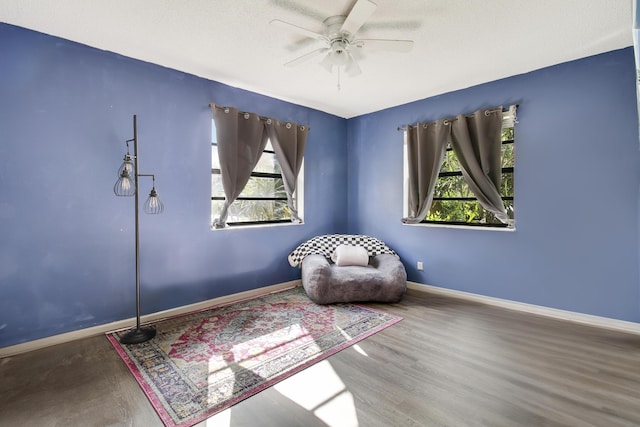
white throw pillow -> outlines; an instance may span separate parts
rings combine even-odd
[[[339,245],[333,253],[331,258],[334,263],[339,266],[367,266],[369,261],[368,251],[363,247],[347,245]]]

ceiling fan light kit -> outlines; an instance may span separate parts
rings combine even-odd
[[[376,10],[377,5],[369,0],[358,0],[347,16],[330,16],[323,21],[323,34],[280,20],[272,20],[270,24],[278,26],[302,36],[323,42],[325,46],[307,53],[284,64],[287,67],[295,67],[316,57],[324,56],[318,65],[331,73],[336,69],[338,73],[338,86],[340,90],[340,75],[343,71],[353,78],[362,72],[353,53],[360,51],[372,51],[407,52],[412,49],[413,41],[409,40],[374,39],[359,39],[355,36],[365,22]]]

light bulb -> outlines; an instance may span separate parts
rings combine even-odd
[[[159,198],[155,187],[153,187],[147,199],[144,204],[144,209],[145,213],[150,214],[159,214],[163,212],[164,207],[162,202]]]
[[[135,186],[133,181],[130,175],[125,168],[120,175],[119,179],[117,181],[114,186],[114,193],[118,196],[123,196],[127,197],[135,195]]]

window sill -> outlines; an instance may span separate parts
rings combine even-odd
[[[293,226],[297,226],[304,225],[304,222],[295,223],[292,222],[288,223],[276,223],[254,224],[240,225],[228,226],[224,228],[216,228],[212,225],[210,225],[210,230],[215,232],[229,230],[240,230],[260,228],[286,227]]]
[[[457,229],[487,231],[510,232],[516,232],[515,224],[513,227],[499,227],[477,226],[462,225],[448,224],[436,224],[428,223],[410,224],[402,223],[403,226],[414,227],[440,228]]]

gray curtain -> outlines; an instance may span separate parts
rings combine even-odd
[[[499,192],[501,181],[501,145],[502,107],[485,110],[478,110],[470,116],[460,115],[453,121],[451,141],[453,149],[460,163],[463,177],[482,206],[487,210],[491,212],[503,223],[510,223],[508,216]]]
[[[233,203],[242,191],[247,183],[253,170],[261,156],[268,140],[267,134],[265,130],[264,123],[258,115],[251,113],[239,113],[237,109],[230,107],[220,107],[212,105],[213,114],[216,128],[217,142],[223,188],[225,195],[225,202],[219,216],[214,222],[215,228],[225,228],[229,206]]]
[[[420,223],[427,215],[432,203],[435,186],[445,153],[451,127],[444,119],[433,123],[419,123],[415,126],[410,126],[407,131],[408,185],[409,216],[402,219],[403,223],[410,224]]]
[[[282,171],[282,175],[292,222],[301,222],[297,210],[297,206],[293,196],[296,190],[297,178],[301,168],[308,134],[308,128],[304,126],[300,126],[293,123],[286,123],[271,119],[266,120],[267,133],[273,147]]]

